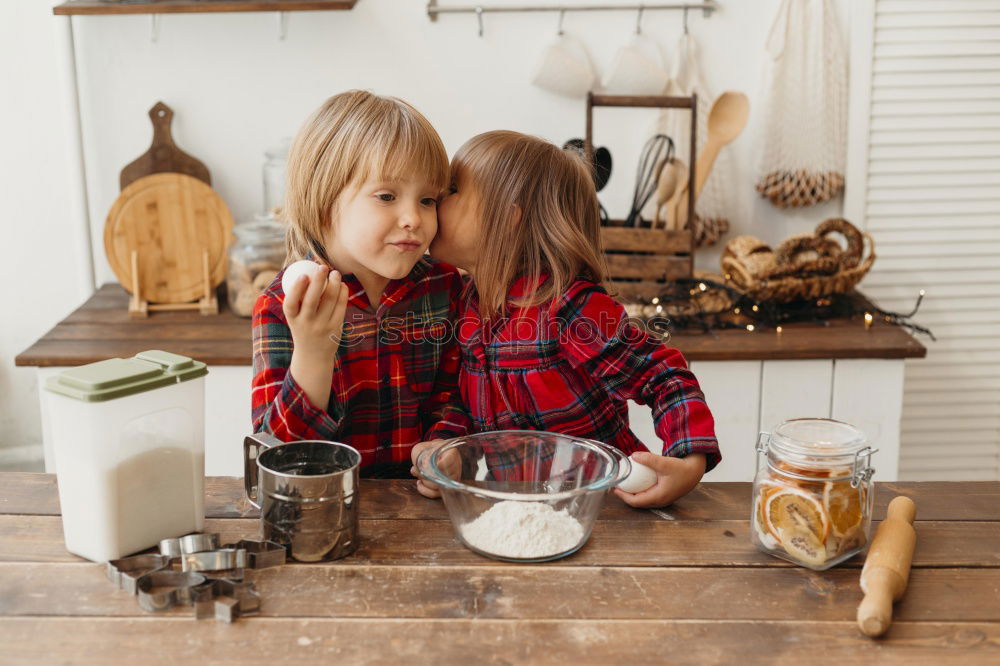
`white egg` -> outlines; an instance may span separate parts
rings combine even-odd
[[[651,487],[656,483],[657,477],[655,471],[647,466],[637,462],[633,459],[630,459],[631,465],[631,471],[627,478],[618,485],[621,490],[631,493],[637,493],[646,490]]]
[[[282,278],[282,288],[284,293],[288,295],[294,283],[303,275],[310,275],[310,276],[322,268],[318,263],[308,260],[301,260],[295,262],[287,267],[284,272]]]

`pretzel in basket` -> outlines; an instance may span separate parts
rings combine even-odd
[[[741,269],[755,277],[763,277],[775,271],[775,263],[774,254],[770,246],[753,236],[739,236],[728,242],[724,251],[723,258],[727,257],[739,264]]]
[[[846,239],[847,248],[839,253],[839,264],[841,269],[853,268],[859,264],[863,253],[864,242],[862,233],[853,225],[844,218],[831,218],[822,222],[816,227],[815,234],[828,242],[835,243],[840,250],[840,244],[831,238],[831,234],[838,233]]]
[[[875,260],[874,245],[870,236],[861,232],[843,218],[831,218],[818,225],[814,233],[798,234],[786,239],[774,251],[762,241],[749,235],[732,239],[726,246],[721,261],[726,280],[733,287],[754,298],[784,302],[799,298],[810,298],[849,291],[865,276]],[[846,248],[836,238],[835,234],[841,234],[846,242]],[[866,239],[868,251],[865,257]]]
[[[780,244],[775,252],[775,262],[776,270],[766,277],[780,277],[815,274],[829,275],[835,273],[839,269],[840,263],[836,255],[840,255],[840,246],[834,242],[827,241],[812,233],[793,235]]]

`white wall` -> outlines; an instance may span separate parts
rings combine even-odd
[[[0,282],[6,289],[5,303],[0,315],[0,465],[39,457],[41,437],[33,369],[15,368],[13,359],[81,301],[83,292],[77,276],[81,262],[80,248],[72,242],[73,232],[67,223],[70,207],[67,185],[70,175],[59,92],[54,20],[45,2],[0,2],[0,191],[3,203],[3,240],[0,244]]]
[[[146,149],[152,136],[146,111],[159,99],[174,108],[174,136],[180,147],[208,164],[216,188],[239,220],[261,209],[261,169],[264,148],[295,132],[305,116],[327,96],[354,86],[403,97],[423,111],[438,129],[450,154],[474,133],[503,127],[540,135],[558,143],[584,133],[584,101],[560,98],[530,85],[531,71],[545,44],[555,37],[556,13],[485,15],[485,37],[478,38],[474,15],[446,15],[430,23],[422,0],[360,0],[354,11],[289,13],[287,39],[279,40],[277,15],[266,13],[161,16],[158,41],[152,42],[150,16],[74,17],[93,257],[98,284],[114,280],[103,254],[103,219],[118,193],[118,172]],[[0,66],[4,67],[0,117],[6,156],[1,173],[13,243],[1,243],[4,285],[15,275],[29,297],[22,309],[4,308],[0,339],[0,445],[41,445],[32,371],[13,368],[13,358],[82,300],[75,286],[82,249],[73,245],[66,185],[70,180],[58,107],[63,104],[54,54],[53,18],[44,4],[21,2],[0,4]],[[698,11],[689,15],[689,28],[700,45],[705,79],[714,92],[742,89],[751,99],[751,119],[746,133],[731,147],[739,176],[733,184],[741,213],[732,220],[735,232],[755,234],[773,243],[840,211],[840,201],[791,215],[774,209],[753,192],[764,56],[763,43],[779,0],[721,0],[721,10],[706,20]],[[655,111],[606,109],[596,112],[595,140],[611,150],[616,164],[602,199],[613,215],[623,215],[630,201],[639,151],[655,116]],[[617,48],[632,38],[635,12],[567,13],[563,28],[585,42],[600,73],[606,71]],[[681,31],[681,11],[645,11],[642,27],[669,53]],[[701,267],[716,268],[717,251],[698,256]],[[846,38],[848,1],[836,0]]]

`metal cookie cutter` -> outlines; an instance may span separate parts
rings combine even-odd
[[[260,569],[283,565],[286,561],[286,547],[273,541],[265,540],[253,540],[245,539],[232,544],[227,544],[226,548],[242,549],[246,551],[249,569]]]
[[[107,567],[106,571],[108,579],[120,588],[133,595],[137,593],[139,580],[147,574],[166,569],[170,566],[170,557],[165,555],[149,554],[143,554],[118,559],[107,562]]]
[[[261,602],[260,596],[255,592],[253,583],[247,582],[239,582],[226,579],[215,579],[209,581],[208,585],[212,588],[209,593],[201,596],[194,604],[194,614],[197,619],[211,617],[231,623],[237,617],[259,613]]]
[[[220,539],[219,534],[215,533],[206,534],[196,533],[177,538],[165,539],[160,541],[159,546],[160,554],[172,557],[180,557],[186,554],[215,550],[219,548]]]
[[[216,550],[188,553],[181,556],[182,571],[219,571],[247,568],[247,550],[240,548],[225,548]]]
[[[138,596],[139,605],[146,611],[163,611],[178,605],[193,605],[196,618],[213,617],[228,622],[260,611],[261,599],[252,582],[244,580],[246,569],[258,569],[282,565],[286,560],[286,547],[278,543],[266,540],[245,539],[220,547],[220,535],[195,533],[182,537],[162,540],[159,545],[160,553],[138,555],[107,562],[107,577],[122,589]]]
[[[198,595],[196,588],[206,582],[205,576],[192,572],[164,571],[155,571],[141,577],[138,581],[138,602],[143,609],[149,611],[163,611],[180,604],[192,604]]]

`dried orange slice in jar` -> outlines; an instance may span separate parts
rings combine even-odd
[[[821,546],[826,539],[830,530],[829,517],[820,499],[814,494],[796,488],[787,487],[774,490],[768,494],[764,503],[765,524],[769,532],[777,539],[783,542],[783,533],[790,533],[804,528],[810,532]]]
[[[824,569],[859,551],[868,538],[872,468],[870,464],[873,451],[863,433],[849,424],[825,418],[804,418],[785,421],[758,438],[757,452],[764,455],[764,464],[758,459],[758,468],[754,483],[754,505],[751,512],[753,542],[764,551],[811,568]]]
[[[771,481],[764,480],[758,482],[757,493],[754,506],[754,518],[752,526],[756,534],[758,541],[767,548],[775,548],[778,544],[776,540],[767,528],[765,513],[765,506],[769,495],[781,486]]]
[[[832,531],[834,535],[841,538],[854,535],[861,526],[863,518],[861,494],[858,488],[852,488],[849,480],[839,482],[826,482],[823,494],[823,505],[829,517]]]
[[[815,535],[810,529],[800,526],[796,526],[782,531],[781,544],[787,553],[802,563],[814,566],[821,566],[826,563],[828,556],[827,548]]]

